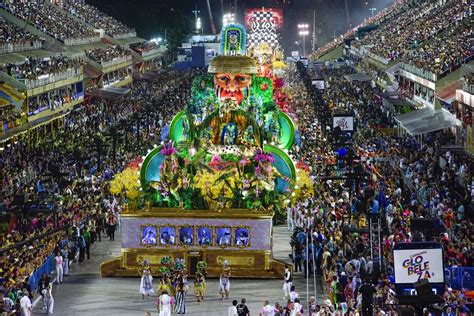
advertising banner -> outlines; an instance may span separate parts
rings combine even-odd
[[[427,279],[431,283],[444,283],[443,261],[442,248],[436,249],[402,249],[393,251],[394,257],[395,279],[395,284],[405,284],[409,283],[412,284],[423,279]]]

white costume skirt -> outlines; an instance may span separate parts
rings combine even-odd
[[[144,275],[141,277],[140,288],[139,293],[143,295],[149,295],[154,293],[154,291],[152,283],[153,277],[150,275]]]
[[[229,292],[230,290],[230,279],[226,277],[221,277],[220,280],[220,292]]]

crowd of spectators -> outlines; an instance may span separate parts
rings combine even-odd
[[[41,1],[16,1],[5,4],[6,9],[11,13],[21,19],[27,21],[32,24],[41,31],[44,32],[54,38],[62,41],[71,40],[94,39],[98,40],[99,36],[92,28],[86,27],[79,22],[70,18],[66,12],[45,1],[39,0]]]
[[[0,47],[7,45],[22,45],[25,49],[33,47],[39,43],[42,43],[39,37],[29,32],[24,28],[19,27],[7,21],[4,17],[0,17]]]
[[[15,106],[11,105],[6,105],[1,107],[0,108],[0,133],[6,131],[6,130],[14,128],[22,124],[26,121],[26,119],[22,112],[16,109]]]
[[[471,169],[468,161],[441,148],[446,138],[443,133],[429,134],[423,145],[411,136],[389,137],[375,132],[377,125],[372,124],[380,114],[373,113],[373,98],[375,93],[365,83],[344,81],[342,76],[353,72],[350,68],[321,70],[329,82],[323,94],[312,87],[310,77],[301,66],[298,71],[292,70],[293,76],[300,75],[303,81],[293,78],[291,88],[294,106],[300,128],[302,142],[293,152],[300,166],[307,166],[315,183],[314,193],[288,209],[289,215],[289,229],[293,231],[293,255],[296,271],[303,270],[307,277],[314,271],[322,276],[327,300],[318,302],[316,309],[333,316],[336,311],[348,316],[363,310],[369,315],[397,315],[394,285],[393,246],[398,243],[434,239],[442,244],[444,251],[445,267],[473,266],[472,238],[473,224],[466,214],[472,211],[471,196]],[[336,110],[335,102],[347,110],[352,109],[357,123],[357,131],[349,142],[331,138],[331,134],[325,132],[323,112]],[[372,260],[369,236],[364,233],[347,234],[343,240],[343,227],[368,228],[369,216],[380,215],[382,226],[382,267]],[[467,304],[471,302],[465,289],[451,289],[448,281],[445,292],[441,294],[445,301],[441,306],[444,312],[469,313]],[[428,231],[413,231],[410,224],[416,219],[433,219],[435,228],[432,237]],[[329,169],[338,171],[337,175],[345,178],[328,180]],[[353,154],[351,159],[338,151],[342,147],[348,147]]]
[[[354,36],[357,30],[364,27],[375,24],[381,24],[390,19],[395,18],[399,14],[405,10],[409,6],[405,0],[399,0],[395,1],[393,5],[366,19],[361,23],[355,27],[351,28],[345,33],[339,36],[328,42],[310,54],[310,59],[315,60],[329,52],[333,50],[340,45],[346,40]]]
[[[159,45],[154,41],[145,41],[147,42],[143,42],[130,45],[130,48],[140,53],[146,52],[148,51],[155,50],[159,48]]]
[[[68,87],[63,87],[38,96],[34,97],[28,99],[28,116],[35,115],[43,111],[48,109],[55,110],[60,109],[64,105],[72,102],[78,99],[79,95],[73,91],[72,85]]]
[[[110,195],[108,184],[114,173],[120,171],[129,163],[159,140],[161,128],[170,121],[173,115],[185,106],[185,101],[189,97],[192,78],[197,74],[193,71],[189,71],[178,78],[173,72],[159,76],[155,82],[142,81],[136,82],[130,94],[114,102],[95,102],[69,114],[66,119],[64,129],[55,132],[55,138],[47,135],[35,144],[28,144],[25,139],[8,144],[0,154],[0,209],[10,215],[1,237],[0,262],[0,282],[5,293],[17,303],[23,295],[22,289],[26,288],[31,294],[31,283],[29,279],[34,271],[40,267],[55,249],[60,251],[58,242],[66,240],[69,245],[64,256],[73,260],[78,253],[79,262],[89,256],[89,248],[92,241],[100,239],[100,232],[108,226],[108,235],[113,239],[113,229],[119,222],[122,200]],[[121,125],[122,121],[127,122],[134,113],[142,112],[146,108],[154,108],[150,120],[141,122],[141,142],[126,140],[117,147],[115,160],[112,153],[113,149],[109,146],[99,152],[94,146],[99,138],[106,143],[101,134],[113,126],[118,129],[131,128],[129,124]],[[56,227],[70,227],[49,235]],[[42,209],[56,209],[55,215],[51,212],[43,212]],[[137,137],[136,133],[127,133],[128,137]]]
[[[472,85],[474,85],[474,73],[468,73],[463,76],[463,77],[467,84]]]
[[[403,61],[408,64],[437,75],[447,72],[463,63],[474,55],[474,46],[472,42],[473,31],[472,26],[472,21],[466,21],[466,23],[451,26],[450,29],[435,37],[431,40],[426,42],[421,46],[405,55]]]
[[[129,27],[117,20],[107,15],[93,6],[83,3],[79,3],[75,1],[64,1],[63,6],[64,9],[79,18],[83,21],[91,25],[96,29],[102,29],[108,34],[113,36],[129,34],[134,34],[135,30]]]
[[[415,48],[425,41],[438,34],[452,25],[470,17],[471,13],[471,7],[470,0],[466,1],[454,0],[448,0],[444,2],[421,1],[403,13],[397,16],[395,24],[393,20],[388,20],[376,30],[370,33],[362,39],[354,44],[355,47],[366,46],[370,47],[370,52],[388,60],[394,60],[402,56],[409,50]]]
[[[86,51],[85,53],[87,57],[95,61],[100,63],[104,62],[108,62],[113,60],[117,58],[123,57],[130,56],[131,54],[129,50],[117,45],[118,46],[109,46],[106,48],[97,48]]]
[[[28,57],[24,63],[18,64],[12,64],[8,63],[1,66],[0,70],[17,80],[35,80],[40,79],[41,76],[59,74],[69,70],[76,70],[83,66],[83,60],[79,59],[71,59],[62,55],[58,55],[46,58],[42,58]]]

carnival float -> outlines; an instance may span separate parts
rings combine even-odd
[[[193,81],[192,96],[184,110],[176,114],[170,125],[168,139],[150,149],[146,156],[139,158],[111,182],[111,193],[125,196],[130,203],[121,217],[122,241],[122,256],[102,263],[101,270],[103,276],[133,276],[145,259],[155,272],[163,268],[162,262],[182,257],[191,275],[195,274],[198,262],[206,262],[208,276],[219,276],[223,262],[228,262],[232,268],[233,277],[280,277],[284,270],[284,263],[272,258],[272,228],[275,221],[282,217],[289,202],[312,188],[306,170],[296,168],[288,153],[295,140],[295,126],[289,114],[283,76],[285,66],[282,53],[263,44],[246,52],[246,31],[242,25],[234,24],[225,27],[221,33],[221,54],[211,61],[206,75],[199,76]]]

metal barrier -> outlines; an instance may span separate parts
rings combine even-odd
[[[48,276],[55,268],[55,255],[51,254],[41,266],[33,272],[29,278],[29,282],[28,282],[31,287],[32,292],[38,288],[38,284],[40,280],[43,273],[46,273]]]
[[[449,268],[445,268],[445,283],[450,287],[455,290],[460,290],[463,288],[469,290],[474,290],[474,267],[451,267]]]
[[[116,34],[112,35],[113,38],[118,39],[128,38],[132,37],[136,37],[136,32],[134,31],[132,31],[128,33]]]
[[[14,44],[10,43],[2,45],[0,45],[0,53],[8,53],[20,51],[34,50],[42,48],[42,43],[39,41],[25,41],[27,42],[20,43],[16,43]]]
[[[99,62],[100,64],[104,68],[110,67],[117,64],[122,63],[124,63],[132,60],[132,56],[130,55],[125,55],[127,56],[122,56],[114,58],[113,60],[107,61],[101,61]]]
[[[98,37],[82,38],[78,38],[64,39],[64,41],[63,41],[65,46],[71,46],[88,44],[98,42],[101,40],[100,36],[96,36]]]
[[[368,55],[373,59],[385,65],[389,65],[387,64],[393,59],[386,58],[381,56],[374,53],[369,52]]]
[[[52,74],[47,75],[45,78],[37,79],[31,80],[33,79],[24,79],[24,83],[27,87],[29,89],[33,89],[39,87],[44,86],[48,84],[63,80],[65,80],[75,76],[79,76],[83,73],[82,69],[82,65],[81,67],[73,68],[69,69],[66,71],[58,73]],[[23,80],[18,80],[21,81]]]

